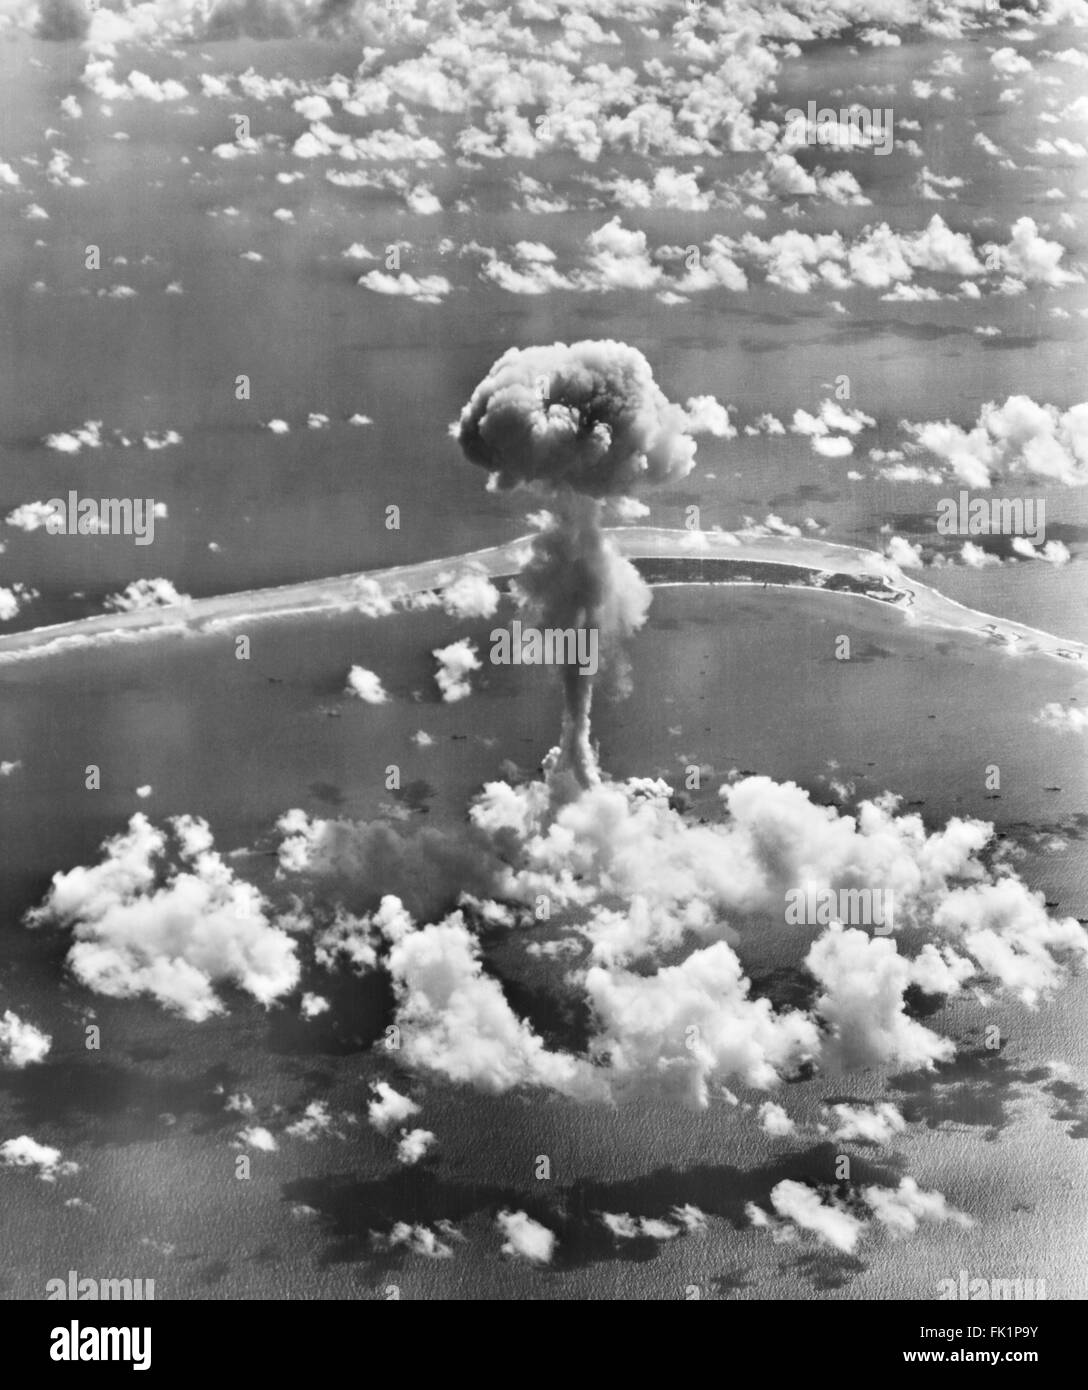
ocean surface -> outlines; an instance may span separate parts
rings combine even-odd
[[[455,634],[485,642],[489,626],[426,612],[376,619],[344,616],[261,626],[249,663],[234,660],[232,637],[169,639],[3,667],[0,736],[25,754],[22,784],[0,782],[6,988],[55,1039],[45,1066],[0,1077],[0,1115],[5,1132],[30,1132],[82,1166],[58,1187],[27,1180],[0,1212],[1,1285],[8,1297],[39,1298],[48,1277],[122,1270],[156,1279],[157,1298],[383,1298],[394,1284],[403,1298],[683,1298],[692,1284],[711,1298],[934,1298],[938,1279],[974,1276],[1045,1278],[1048,1298],[1085,1297],[1088,1269],[1066,1232],[1081,1220],[1088,1153],[1088,1104],[1080,1085],[1059,1097],[1048,1063],[1064,1062],[1077,1083],[1088,1073],[1083,1021],[1088,981],[1079,978],[1046,1010],[953,1002],[933,1022],[960,1042],[960,1058],[935,1077],[859,1075],[791,1083],[780,1098],[798,1122],[817,1118],[821,1101],[893,1099],[915,1123],[889,1150],[855,1149],[855,1180],[893,1182],[905,1171],[978,1220],[975,1228],[921,1227],[909,1244],[873,1237],[855,1258],[773,1243],[745,1224],[742,1207],[786,1176],[830,1179],[833,1145],[796,1146],[761,1133],[746,1090],[695,1115],[647,1102],[613,1111],[531,1094],[496,1097],[404,1076],[441,1143],[440,1164],[405,1176],[363,1116],[368,1078],[391,1075],[386,1054],[368,1050],[383,1017],[381,1001],[361,986],[349,1011],[354,1036],[232,997],[230,1016],[196,1025],[171,1019],[148,1001],[112,1002],[57,983],[64,934],[18,925],[58,865],[94,862],[96,845],[138,808],[157,820],[183,811],[208,817],[222,852],[244,851],[234,866],[283,903],[270,857],[273,821],[287,806],[362,819],[388,806],[383,769],[394,760],[417,789],[415,821],[456,824],[472,792],[508,759],[532,772],[555,737],[560,693],[540,669],[485,668],[472,699],[451,707],[436,701],[429,650]],[[985,645],[967,654],[873,603],[821,593],[681,587],[660,590],[634,649],[633,694],[594,711],[602,763],[611,775],[677,775],[690,760],[714,766],[688,814],[715,814],[716,784],[732,767],[796,780],[826,801],[831,770],[866,796],[890,788],[919,807],[930,828],[957,814],[984,817],[1024,847],[1019,872],[1069,915],[1088,917],[1085,765],[1030,718],[1045,699],[1085,698],[1084,677],[1051,658],[1014,659]],[[490,1223],[498,1203],[535,1209],[534,1159],[544,1153],[568,1208],[659,1214],[690,1200],[710,1216],[706,1231],[649,1249],[587,1244],[543,1272],[498,1259]],[[251,1181],[236,1181],[229,1139],[238,1125],[216,1088],[249,1093],[262,1116],[295,1117],[317,1093],[329,1101],[344,1138],[284,1139],[278,1153],[255,1153]],[[448,1218],[469,1238],[449,1261],[374,1255],[366,1235],[396,1219],[427,1222]],[[758,989],[793,988],[809,932],[780,928],[739,948]],[[376,669],[394,699],[376,708],[340,696],[347,664]],[[83,765],[96,760],[105,770],[101,792],[82,791]],[[83,1050],[83,1026],[92,1016],[102,1029],[102,1053]],[[494,967],[517,978],[519,952],[499,944]],[[982,1047],[982,1029],[997,1022],[1005,1042],[998,1055]],[[834,661],[836,634],[851,634],[856,660]],[[985,764],[1001,767],[1000,800],[985,792]],[[436,742],[423,750],[409,740],[422,727]]]
[[[108,116],[89,100],[83,119],[66,124],[62,141],[86,187],[45,186],[49,222],[27,220],[5,201],[0,269],[0,509],[51,496],[150,496],[169,507],[149,549],[112,535],[65,541],[5,529],[0,583],[27,582],[42,594],[11,626],[33,626],[83,615],[135,578],[165,575],[185,594],[219,593],[460,553],[522,533],[526,499],[488,494],[447,433],[475,385],[509,346],[612,337],[643,350],[671,400],[709,393],[734,406],[742,425],[768,410],[787,422],[798,407],[812,410],[846,376],[850,405],[879,421],[857,449],[901,447],[900,419],[974,421],[982,403],[1021,394],[1064,407],[1084,396],[1083,284],[986,299],[985,319],[1001,336],[978,336],[979,309],[961,301],[890,303],[856,292],[844,317],[821,295],[792,295],[757,280],[744,295],[710,294],[669,306],[642,292],[513,296],[479,277],[475,257],[441,248],[545,241],[562,261],[617,210],[586,206],[585,167],[554,158],[542,172],[575,206],[555,215],[512,209],[507,162],[432,171],[444,211],[415,219],[390,200],[334,187],[312,171],[288,188],[274,182],[275,160],[216,160],[209,150],[233,135],[230,102],[198,102],[184,117],[151,103],[117,104]],[[847,84],[858,99],[896,86],[895,120],[921,119],[931,161],[971,174],[955,201],[924,202],[911,189],[917,165],[903,154],[859,164],[871,206],[814,205],[803,230],[852,233],[883,219],[902,232],[924,227],[935,213],[979,239],[1029,214],[1043,225],[1055,210],[1042,194],[1059,176],[1074,194],[1081,172],[1042,166],[1004,174],[971,147],[970,128],[981,125],[1000,146],[1025,138],[1038,92],[1003,110],[974,81],[990,64],[986,45],[913,38],[901,48],[866,50],[864,70],[830,44],[784,67],[776,95],[785,103]],[[956,487],[847,477],[859,458],[821,459],[803,437],[746,437],[700,440],[697,469],[679,489],[647,496],[651,525],[682,526],[685,506],[700,505],[702,526],[734,527],[772,511],[793,525],[816,519],[829,539],[882,548],[881,526],[932,543],[937,501]],[[5,148],[47,163],[60,134],[45,135],[83,60],[76,49],[10,35],[0,45],[0,130]],[[355,70],[358,44],[228,41],[145,60],[152,78],[167,68],[194,89],[202,72],[314,75]],[[999,592],[1010,618],[1084,631],[1086,588],[1036,562],[998,571],[940,570],[925,578],[966,601]],[[404,270],[446,275],[456,288],[440,307],[364,292],[343,249],[361,239],[373,247],[406,240]],[[737,211],[626,210],[622,222],[645,230],[651,247],[753,230]],[[42,447],[43,438],[100,419],[107,437],[176,429],[183,444],[154,452],[114,443],[70,457]],[[909,81],[950,47],[966,66],[955,118],[909,96]],[[1085,489],[1047,490],[1047,536],[1078,548],[1088,536]],[[130,285],[137,297],[114,301],[92,293],[81,258],[89,243],[103,247],[106,280]],[[250,113],[262,134],[298,133],[291,109],[270,103]],[[764,239],[797,226],[772,202],[757,230]],[[1084,256],[1084,228],[1061,230],[1068,264]],[[1077,31],[1058,25],[1047,33],[1047,48],[1080,43]],[[716,171],[733,176],[759,159],[739,153]],[[645,161],[616,155],[615,173],[645,173]],[[251,400],[234,399],[238,373],[251,377]],[[401,530],[385,530],[386,506],[401,507]],[[328,429],[307,430],[309,412],[328,414]],[[276,206],[296,212],[290,227],[271,217]],[[277,417],[291,433],[275,437],[265,426]],[[455,211],[456,196],[471,194],[472,210]],[[1069,98],[1083,90],[1063,68]],[[371,426],[347,425],[355,412],[371,417]],[[1050,305],[1064,306],[1070,322],[1049,316]],[[1043,495],[1019,480],[1016,495]]]
[[[777,1245],[743,1217],[781,1179],[830,1180],[832,1147],[769,1138],[744,1088],[695,1115],[646,1101],[612,1112],[534,1093],[494,1097],[403,1073],[375,1048],[389,1002],[365,981],[306,979],[304,987],[337,995],[332,1023],[230,996],[228,1016],[192,1025],[145,1001],[94,997],[64,974],[67,933],[22,925],[56,871],[91,864],[133,813],[205,816],[232,867],[286,909],[292,884],[275,879],[275,820],[289,808],[360,819],[393,812],[410,824],[460,825],[474,791],[513,764],[531,775],[557,738],[561,696],[546,672],[485,667],[463,704],[437,700],[432,648],[466,635],[484,648],[491,625],[420,611],[380,620],[334,615],[255,626],[250,662],[234,660],[234,635],[161,639],[0,666],[0,759],[22,764],[0,783],[0,998],[54,1037],[44,1065],[0,1073],[0,1138],[27,1133],[81,1166],[56,1184],[5,1171],[0,1209],[0,1297],[40,1299],[50,1277],[154,1277],[159,1299],[338,1298],[640,1299],[842,1299],[933,1298],[942,1278],[1044,1278],[1050,1299],[1088,1297],[1084,1194],[1088,1180],[1088,979],[1077,978],[1045,1009],[955,1000],[932,1023],[959,1043],[959,1058],[934,1076],[867,1074],[792,1082],[779,1097],[799,1123],[833,1100],[892,1100],[912,1123],[888,1150],[854,1146],[854,1180],[893,1184],[906,1173],[976,1220],[972,1228],[921,1225],[909,1241],[870,1234],[855,1260],[808,1244]],[[53,496],[143,496],[167,505],[150,548],[116,536],[55,537],[3,527],[0,585],[29,584],[38,594],[2,631],[79,619],[134,580],[164,576],[183,594],[210,595],[463,553],[521,535],[537,499],[488,492],[447,432],[479,379],[509,346],[614,337],[642,350],[671,400],[712,393],[743,423],[815,408],[848,376],[849,404],[879,421],[850,458],[821,458],[801,436],[700,438],[696,470],[681,485],[647,497],[647,524],[678,528],[694,504],[706,528],[774,517],[832,540],[882,550],[889,532],[933,545],[937,504],[959,484],[887,482],[866,452],[902,446],[901,420],[974,422],[983,404],[1020,393],[1065,409],[1084,398],[1084,285],[905,304],[859,289],[794,296],[763,281],[667,306],[645,292],[511,296],[483,279],[468,243],[545,242],[564,265],[612,215],[659,245],[793,229],[779,198],[756,225],[736,211],[624,210],[593,200],[574,157],[545,156],[533,168],[572,209],[535,215],[515,208],[509,161],[427,170],[443,211],[412,217],[397,197],[334,188],[315,166],[289,187],[274,181],[287,156],[215,159],[238,108],[290,144],[305,126],[284,100],[246,105],[199,96],[201,72],[323,78],[358,67],[359,42],[229,40],[140,55],[149,76],[181,78],[193,96],[183,107],[117,101],[109,112],[80,85],[84,51],[6,31],[0,36],[0,148],[49,217],[31,220],[9,187],[0,201],[0,510]],[[711,767],[687,814],[715,816],[718,784],[733,768],[794,780],[830,804],[833,781],[852,783],[851,799],[893,790],[934,828],[955,814],[986,818],[1016,851],[1018,872],[1063,914],[1088,919],[1088,779],[1082,743],[1032,722],[1044,702],[1088,704],[1086,673],[1069,664],[951,642],[875,604],[822,592],[662,588],[631,648],[631,695],[595,703],[593,728],[608,775],[680,777],[690,762]],[[922,229],[936,212],[979,242],[1027,215],[1058,237],[1049,187],[1061,182],[1079,218],[1059,232],[1069,265],[1085,256],[1082,167],[1026,155],[1042,99],[1073,99],[1077,68],[1002,105],[989,78],[992,44],[912,34],[902,47],[866,49],[863,62],[824,42],[783,66],[777,102],[845,94],[918,121],[928,167],[966,178],[956,198],[919,199],[907,153],[856,165],[871,205],[812,204],[804,230]],[[1072,563],[929,568],[918,576],[966,606],[1088,641],[1088,488],[1047,491],[1047,537],[1069,546]],[[708,1214],[706,1230],[656,1244],[571,1238],[546,1270],[499,1257],[497,1208],[662,1215],[688,1201]],[[577,1041],[562,1000],[562,965],[526,961],[516,942],[492,942],[488,962],[552,1046]],[[435,1163],[404,1172],[364,1117],[371,1079],[381,1075],[418,1099],[441,1145]],[[276,1129],[318,1096],[331,1106],[339,1136],[283,1140],[239,1182],[227,1094],[243,1091]],[[345,249],[360,239],[375,249],[403,239],[406,271],[449,276],[454,290],[439,307],[363,291]],[[777,1000],[804,997],[804,931],[751,932],[738,949],[756,987]],[[374,1253],[369,1231],[445,1218],[466,1236],[450,1261]],[[965,64],[955,104],[913,97],[910,83],[951,50]],[[391,702],[369,707],[341,693],[354,663],[379,673]],[[105,447],[62,455],[43,440],[100,419]],[[82,269],[88,244],[103,248],[103,284],[128,283],[135,297],[108,299]],[[43,172],[61,143],[84,186],[49,182]],[[1012,172],[977,151],[976,128],[1017,155]],[[183,442],[155,451],[118,441],[168,429]],[[412,794],[393,803],[383,778],[394,761]],[[606,173],[646,175],[646,161],[617,153]],[[740,152],[708,174],[734,176],[760,159]],[[1053,51],[1080,42],[1062,23],[1039,41]],[[57,115],[69,92],[85,103],[79,121]],[[853,660],[834,660],[837,635],[851,635]],[[987,1051],[983,1031],[996,1022],[1005,1045]],[[83,1047],[90,1022],[102,1028],[100,1052]],[[235,400],[237,374],[251,377],[251,400]],[[100,791],[83,784],[90,763],[103,769]],[[552,1160],[547,1183],[534,1179],[537,1156]]]

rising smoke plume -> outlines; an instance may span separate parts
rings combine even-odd
[[[604,660],[622,687],[624,639],[643,624],[652,596],[637,572],[602,533],[606,505],[630,498],[643,486],[681,479],[692,469],[696,449],[687,412],[664,396],[644,355],[635,348],[611,340],[508,349],[477,387],[461,414],[457,436],[467,459],[489,471],[492,486],[504,490],[527,486],[548,494],[550,505],[517,585],[519,601],[535,622],[544,627],[597,629]],[[570,778],[582,789],[600,780],[590,740],[591,679],[569,666],[563,669],[564,714],[561,744],[548,765],[554,786]]]

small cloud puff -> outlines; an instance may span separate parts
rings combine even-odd
[[[358,665],[354,665],[350,669],[345,690],[363,702],[374,705],[387,703],[389,698],[378,675]]]

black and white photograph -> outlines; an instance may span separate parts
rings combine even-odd
[[[157,1303],[696,1302],[910,1305],[882,1361],[1040,1361],[1037,1306],[1088,1298],[1088,0],[22,0],[0,2],[0,1300],[47,1304],[56,1326],[31,1361],[153,1363],[139,1331]]]

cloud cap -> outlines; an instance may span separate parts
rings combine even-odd
[[[596,498],[629,494],[641,485],[682,479],[693,467],[696,444],[687,432],[691,423],[682,407],[669,401],[655,381],[650,364],[639,350],[617,341],[605,340],[508,349],[476,388],[460,417],[458,438],[467,459],[491,471],[502,490],[538,482],[556,490],[564,485]]]

